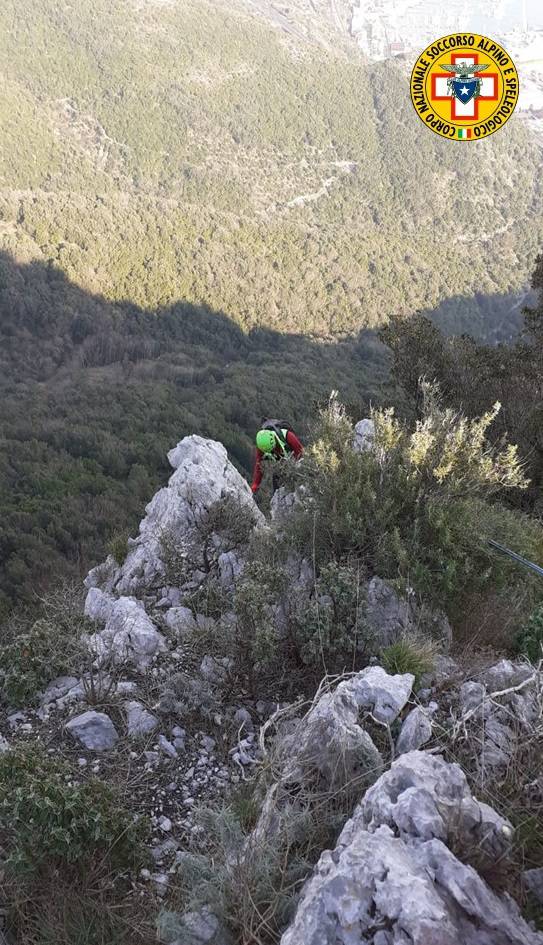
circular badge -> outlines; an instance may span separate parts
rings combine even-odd
[[[472,33],[462,33],[442,37],[428,46],[416,62],[412,72],[410,87],[412,102],[422,122],[438,135],[453,140],[480,140],[499,130],[511,116],[518,101],[519,83],[516,67],[503,47],[492,39]]]

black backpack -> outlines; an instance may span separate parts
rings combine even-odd
[[[283,445],[289,448],[284,435],[283,434],[283,430],[287,429],[287,432],[294,432],[292,426],[286,421],[278,419],[263,419],[261,425],[260,429],[267,430],[272,430],[277,436]]]

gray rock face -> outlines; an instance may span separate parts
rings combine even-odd
[[[425,607],[419,608],[415,603],[402,598],[388,582],[374,575],[367,587],[365,616],[370,639],[369,644],[376,653],[407,636],[416,636],[423,633],[435,640],[445,649],[449,647],[452,637],[452,630],[445,614]]]
[[[384,710],[384,690],[382,686],[377,693],[377,684],[367,677],[368,670],[364,670],[351,679],[340,683],[335,690],[322,696],[293,734],[285,737],[283,747],[287,760],[285,776],[289,782],[302,779],[304,771],[317,770],[328,788],[340,787],[367,772],[380,772],[383,762],[371,738],[358,722],[361,705],[374,705],[377,699]]]
[[[223,587],[228,591],[232,590],[237,579],[241,574],[243,570],[245,562],[241,555],[237,551],[231,550],[220,554],[218,558],[219,579]]]
[[[152,733],[158,726],[158,719],[137,701],[125,702],[125,708],[127,716],[127,727],[128,735],[135,738],[144,736]]]
[[[292,785],[314,785],[317,781],[319,789],[340,792],[347,786],[357,784],[361,790],[377,778],[382,769],[382,758],[370,736],[359,724],[360,706],[356,696],[361,696],[356,687],[361,673],[351,679],[340,683],[335,690],[322,696],[305,717],[279,738],[276,747],[281,775],[280,780],[271,787],[266,796],[258,822],[252,835],[252,842],[257,844],[270,840],[280,830],[284,814],[292,809]]]
[[[524,664],[503,660],[479,674],[478,679],[465,682],[460,688],[457,699],[459,706],[459,717],[470,733],[476,726],[477,743],[481,746],[479,761],[480,768],[488,773],[505,768],[510,762],[520,742],[532,733],[541,720],[541,708],[537,695],[539,683],[534,669]]]
[[[543,945],[543,936],[535,932],[524,922],[511,898],[494,893],[471,866],[465,864],[449,849],[448,842],[476,844],[490,859],[506,849],[512,832],[510,825],[472,797],[460,767],[418,751],[403,756],[371,787],[340,835],[335,850],[324,852],[303,892],[294,921],[281,940],[282,945],[434,945]]]
[[[488,691],[495,692],[517,686],[528,679],[533,673],[532,669],[527,665],[518,663],[514,663],[505,659],[503,659],[494,665],[481,674],[480,680],[486,687]]]
[[[68,721],[65,729],[87,749],[99,752],[108,750],[114,747],[119,737],[111,719],[104,713],[93,711],[88,711]]]
[[[139,670],[145,670],[157,654],[165,649],[165,643],[163,638],[147,615],[141,602],[131,597],[122,597],[115,599],[108,596],[107,601],[108,610],[104,629],[89,638],[90,648],[100,661],[111,661],[117,664],[125,662],[133,663]],[[106,596],[98,589],[92,588],[87,596],[86,613],[91,617],[91,608],[106,613],[106,604],[98,602],[98,595]]]
[[[420,707],[416,707],[409,714],[403,723],[401,731],[396,743],[396,751],[398,755],[419,749],[432,737],[432,724],[429,713]]]
[[[163,557],[163,539],[166,534],[173,540],[180,554],[201,546],[201,523],[208,510],[219,500],[231,497],[251,516],[256,526],[264,524],[264,518],[255,503],[249,486],[229,461],[224,446],[217,442],[197,436],[187,436],[168,455],[169,462],[175,471],[166,487],[157,492],[146,509],[146,516],[141,523],[138,538],[133,542],[126,560],[116,576],[115,591],[121,595],[139,594],[155,586],[165,572]],[[218,554],[229,551],[228,541],[217,535]]]
[[[353,450],[356,452],[365,452],[371,450],[373,446],[375,437],[375,425],[373,420],[366,418],[356,423],[355,428],[355,433],[353,443]]]

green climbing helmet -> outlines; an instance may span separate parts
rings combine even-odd
[[[263,453],[271,453],[274,449],[276,445],[276,434],[271,430],[259,430],[256,436],[256,445]]]

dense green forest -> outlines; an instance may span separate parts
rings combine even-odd
[[[406,92],[405,65],[390,62],[368,66],[357,49],[340,43],[336,52],[289,37],[252,15],[250,4],[184,0],[172,4],[139,3],[134,0],[94,0],[69,6],[57,0],[5,0],[0,11],[0,55],[3,65],[0,173],[0,236],[3,248],[25,263],[34,258],[57,263],[71,280],[114,301],[128,299],[145,308],[171,305],[180,299],[224,311],[240,325],[332,334],[380,324],[388,313],[433,307],[452,296],[472,296],[475,322],[484,295],[521,291],[533,264],[542,232],[533,215],[541,206],[540,153],[520,123],[463,152],[421,128]],[[493,313],[498,333],[510,331],[501,308]],[[493,326],[485,311],[487,332]]]
[[[196,432],[222,440],[240,469],[251,467],[250,436],[264,414],[286,414],[302,433],[316,405],[335,387],[361,410],[388,385],[388,361],[377,341],[364,335],[357,341],[330,343],[263,328],[245,333],[223,313],[185,302],[151,313],[129,303],[111,303],[80,290],[56,268],[35,262],[22,267],[0,254],[0,320],[2,327],[0,386],[2,421],[0,457],[0,535],[1,587],[5,606],[20,595],[30,598],[63,573],[83,575],[118,530],[136,529],[144,504],[167,476],[166,452],[184,435]]]
[[[4,609],[20,596],[30,597],[65,572],[81,574],[102,555],[112,533],[135,527],[145,501],[166,475],[165,453],[179,437],[196,431],[222,439],[241,469],[250,466],[250,435],[263,413],[286,414],[302,431],[317,402],[337,387],[344,402],[362,406],[391,398],[387,354],[368,332],[394,316],[433,311],[447,331],[468,329],[489,340],[509,339],[521,321],[517,295],[524,290],[542,239],[540,153],[521,124],[512,120],[504,132],[461,151],[422,128],[406,93],[406,63],[368,64],[347,40],[325,47],[276,30],[243,2],[96,0],[68,5],[57,0],[4,0],[0,9],[0,63],[2,75],[0,174],[0,587]]]

